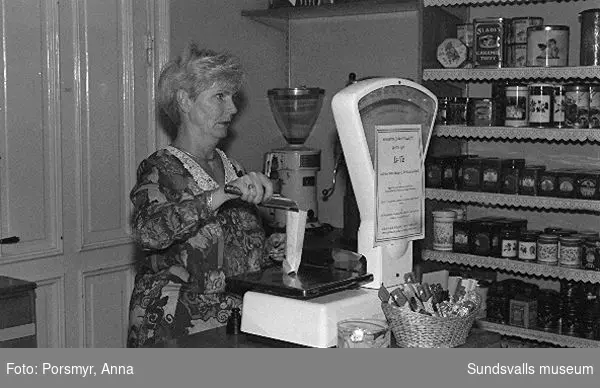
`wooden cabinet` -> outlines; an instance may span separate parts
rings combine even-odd
[[[0,348],[37,348],[36,323],[36,310],[35,283],[8,277],[0,276]]]
[[[562,163],[572,163],[571,167],[590,167],[590,163],[599,163],[596,152],[593,148],[600,140],[600,129],[483,127],[446,125],[435,127],[435,138],[455,139],[463,141],[463,150],[475,153],[483,152],[485,156],[505,157],[512,152],[521,152],[508,157],[525,157],[527,162],[542,164],[548,163],[560,168]],[[569,226],[576,229],[599,229],[600,201],[568,198],[541,197],[432,189],[426,189],[426,195],[429,200],[468,205],[468,213],[492,215],[499,211],[521,212],[535,221],[534,229],[570,222]],[[579,29],[571,28],[569,67],[535,67],[486,69],[482,68],[464,69],[446,69],[434,68],[424,69],[423,79],[432,82],[445,82],[465,85],[465,95],[470,97],[471,87],[495,82],[518,81],[523,83],[546,82],[556,83],[577,82],[585,83],[600,82],[600,66],[576,66],[579,58]],[[448,252],[440,252],[424,249],[423,260],[491,269],[507,276],[517,275],[526,279],[540,279],[547,281],[566,280],[600,284],[600,272],[542,265],[511,260]],[[521,337],[568,347],[600,347],[600,341],[581,338],[481,321],[481,327],[504,334]],[[464,7],[489,5],[487,14],[478,6],[476,16],[502,16],[513,17],[514,12],[522,12],[520,16],[533,16],[535,12],[544,11],[541,6],[528,1],[517,4],[518,9],[510,11],[511,5],[504,1],[499,2],[505,7],[498,8],[498,3],[484,0],[425,0],[425,6],[444,6],[451,5]],[[566,17],[555,23],[551,11],[544,24],[560,24],[567,23]],[[578,8],[592,8],[594,3],[578,2]],[[571,26],[575,27],[576,20],[570,20]],[[561,5],[553,4],[555,10]],[[490,155],[484,152],[496,153]]]

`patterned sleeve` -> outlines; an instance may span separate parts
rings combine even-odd
[[[134,206],[132,219],[133,237],[140,247],[145,251],[166,249],[175,242],[186,240],[197,232],[199,228],[203,226],[212,214],[207,205],[207,196],[203,193],[195,196],[189,186],[190,182],[184,177],[182,168],[177,168],[174,161],[164,155],[154,154],[140,164],[137,173],[137,181],[129,196]]]

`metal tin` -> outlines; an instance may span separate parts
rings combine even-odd
[[[505,88],[505,108],[504,125],[514,127],[526,127],[529,121],[528,114],[528,99],[529,93],[527,85],[516,85],[514,86],[509,86]]]
[[[547,170],[540,173],[538,188],[538,196],[547,196],[551,197],[555,196],[557,189],[557,179],[555,170]]]
[[[596,66],[600,65],[600,8],[584,10],[578,15],[581,23],[580,54],[580,66]]]
[[[496,193],[500,191],[501,177],[501,159],[493,157],[491,158],[482,158],[481,171],[482,169],[481,191],[488,192],[496,192]]]
[[[596,268],[596,264],[600,259],[600,253],[598,247],[600,247],[600,238],[595,237],[593,238],[588,238],[585,242],[584,246],[584,250],[582,262],[582,267],[587,270],[599,270],[600,268]]]
[[[440,158],[431,156],[427,158],[425,162],[425,170],[426,174],[425,183],[426,187],[433,188],[441,188],[442,184],[442,167]]]
[[[600,85],[596,84],[594,85],[590,85],[589,122],[589,128],[600,128]]]
[[[513,44],[509,46],[510,56],[510,67],[527,67],[527,44]]]
[[[466,125],[467,121],[467,110],[468,98],[464,97],[451,97],[448,102],[447,113],[447,123],[450,125]]]
[[[565,102],[566,106],[565,115],[565,123],[567,127],[576,128],[588,128],[589,126],[590,92],[589,87],[585,85],[567,85],[565,88]]]
[[[529,125],[535,127],[548,127],[552,126],[553,96],[554,89],[552,84],[531,84],[529,87]]]
[[[535,26],[527,28],[527,44],[528,48],[527,61],[527,66],[540,67],[559,67],[568,65],[569,45],[569,27],[565,25],[546,25],[544,26]]]
[[[475,158],[468,158],[463,160],[462,167],[462,180],[461,189],[465,191],[481,191],[481,180],[482,158],[477,157]]]
[[[541,173],[545,172],[545,166],[541,165],[526,165],[523,169],[519,182],[519,194],[525,195],[529,195],[538,196],[538,187]]]
[[[508,159],[502,160],[501,175],[501,185],[500,192],[507,194],[518,194],[519,180],[521,171],[524,167],[525,163],[525,159]]]
[[[527,28],[534,26],[539,26],[543,25],[544,21],[543,17],[519,17],[515,18],[512,18],[510,23],[511,37],[511,43],[520,44],[527,44]]]
[[[461,221],[455,221],[453,225],[453,251],[461,253],[470,253],[470,247],[471,221],[463,220]]]
[[[576,198],[587,199],[596,199],[600,196],[598,184],[599,184],[600,171],[580,171],[576,178]]]
[[[504,58],[504,52],[506,44],[505,37],[506,31],[506,18],[498,17],[500,18],[481,18],[473,20],[474,29],[473,54],[474,66],[481,68],[499,68],[503,66]]]
[[[467,107],[467,125],[474,126],[491,126],[495,124],[496,111],[493,99],[487,98],[470,98]]]
[[[457,214],[451,211],[450,211],[432,211],[433,219],[433,249],[440,251],[452,251],[453,245],[453,223]]]
[[[537,241],[537,262],[541,264],[552,265],[558,265],[558,254],[559,250],[558,243],[558,236],[549,234],[540,234]]]
[[[556,174],[556,180],[557,184],[556,191],[555,195],[559,197],[570,198],[574,198],[576,195],[576,179],[577,175],[576,171],[566,170],[555,170]]]
[[[581,265],[581,260],[583,249],[582,240],[578,238],[570,236],[560,237],[559,265],[561,266],[573,268],[579,268]]]
[[[468,48],[472,48],[473,46],[473,23],[467,23],[465,24],[457,24],[456,27],[457,32],[456,34],[457,38],[463,42]]]
[[[565,122],[566,118],[565,114],[566,110],[565,87],[562,85],[554,85],[553,88],[554,93],[553,96],[553,100],[552,121],[554,126],[558,128],[562,128],[566,126]]]
[[[445,157],[440,157],[442,172],[441,178],[442,182],[441,187],[445,189],[449,189],[453,190],[457,189],[457,179],[456,175],[457,171],[457,156],[443,156]]]
[[[448,97],[439,97],[438,100],[438,109],[436,119],[436,124],[439,125],[446,125],[448,124],[447,115],[448,106],[450,98]]]

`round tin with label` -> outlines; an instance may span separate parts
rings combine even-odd
[[[554,89],[552,84],[531,84],[529,87],[529,125],[535,127],[548,127],[552,126],[553,96]]]
[[[527,45],[528,49],[527,60],[527,66],[540,67],[563,67],[568,65],[569,45],[569,27],[565,25],[547,25],[545,26],[535,26],[527,28]]]
[[[589,124],[590,92],[589,86],[583,85],[567,85],[565,89],[565,123],[567,127],[576,128],[588,128]]]
[[[506,102],[505,105],[505,110],[504,125],[514,127],[526,127],[529,121],[528,116],[528,95],[529,97],[528,87],[524,85],[506,86],[505,93]]]

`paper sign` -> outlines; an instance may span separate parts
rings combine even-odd
[[[375,234],[374,245],[378,246],[398,240],[415,240],[424,238],[424,181],[421,136],[421,125],[387,125],[385,126],[376,126],[375,171],[375,203],[376,207],[375,222]]]

